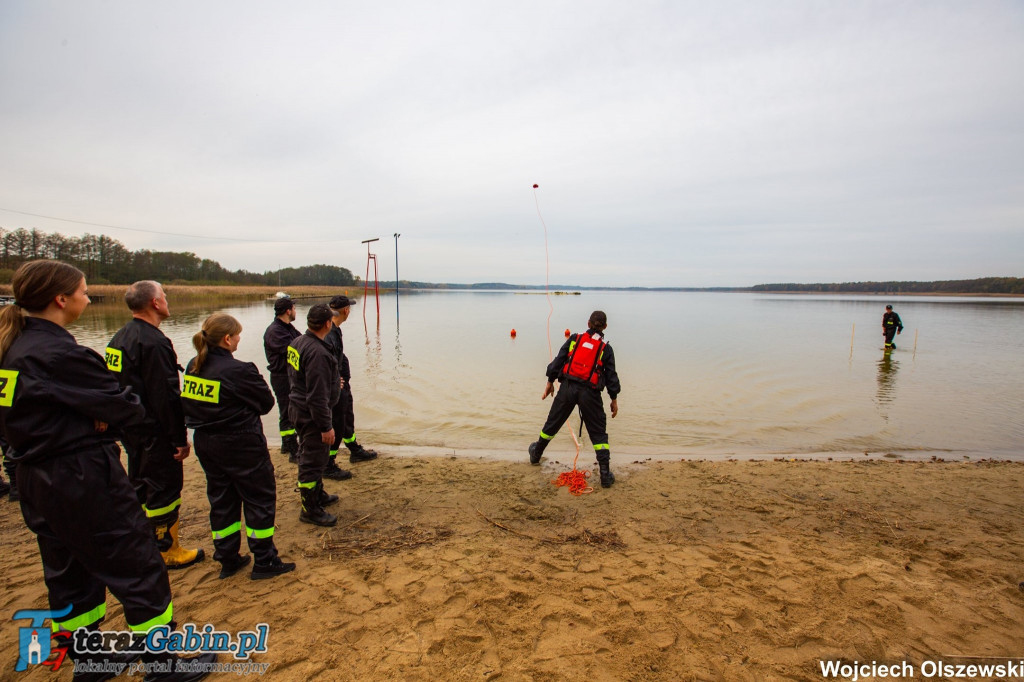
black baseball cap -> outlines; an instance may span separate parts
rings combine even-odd
[[[355,300],[351,299],[344,295],[336,295],[329,301],[329,307],[334,310],[340,310],[346,307],[357,304]]]
[[[333,317],[330,309],[326,304],[320,303],[312,306],[307,313],[307,326],[311,329],[319,329]]]

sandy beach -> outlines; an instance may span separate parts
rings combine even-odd
[[[251,582],[246,571],[222,582],[213,560],[171,574],[176,619],[234,632],[269,624],[269,651],[252,659],[268,665],[267,680],[822,680],[820,661],[910,663],[921,680],[923,662],[1004,663],[1024,658],[1024,501],[1024,464],[981,460],[904,462],[889,459],[709,461],[689,460],[628,462],[613,458],[617,484],[577,498],[549,483],[566,464],[493,461],[471,458],[390,456],[354,466],[355,479],[326,485],[341,496],[338,527],[327,530],[299,523],[293,466],[274,449],[279,498],[276,539],[284,559],[298,562],[296,572],[269,581]],[[9,618],[16,609],[48,607],[37,547],[15,504],[0,502],[2,601],[0,679],[54,680],[52,671],[39,667],[15,674],[17,627]],[[212,555],[203,473],[194,457],[187,461],[181,536],[189,547],[200,543]],[[125,627],[119,603],[109,597],[106,630]],[[57,678],[72,678],[67,666]]]

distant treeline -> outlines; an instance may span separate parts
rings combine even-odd
[[[352,286],[357,280],[347,268],[322,264],[257,273],[241,270],[229,271],[214,260],[200,258],[192,252],[169,252],[146,250],[131,251],[118,241],[104,235],[86,235],[76,237],[25,229],[9,230],[0,227],[0,282],[9,283],[14,272],[23,262],[40,258],[57,259],[74,265],[84,272],[88,281],[94,284],[125,284],[146,278],[169,284],[239,284],[281,286],[315,285]]]
[[[957,280],[922,282],[905,281],[825,283],[809,284],[781,283],[756,285],[750,289],[756,292],[803,292],[826,293],[875,293],[898,294],[1024,294],[1024,278],[1008,277],[990,277],[968,280]]]

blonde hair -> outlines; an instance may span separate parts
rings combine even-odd
[[[242,326],[238,320],[230,315],[223,313],[215,313],[207,318],[202,325],[202,329],[193,336],[192,343],[197,352],[192,369],[193,373],[198,373],[205,362],[210,347],[217,347],[226,336],[239,334],[242,330]]]
[[[44,311],[58,295],[73,295],[85,277],[83,272],[71,265],[55,260],[35,260],[22,264],[11,279],[15,302],[0,309],[0,361],[24,330],[24,312],[36,313]]]

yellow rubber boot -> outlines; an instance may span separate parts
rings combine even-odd
[[[189,550],[181,547],[178,540],[179,521],[175,520],[172,525],[158,525],[155,529],[158,546],[166,546],[167,538],[170,537],[170,547],[165,551],[161,551],[161,555],[168,569],[180,569],[202,561],[205,557],[204,549],[198,548]]]

